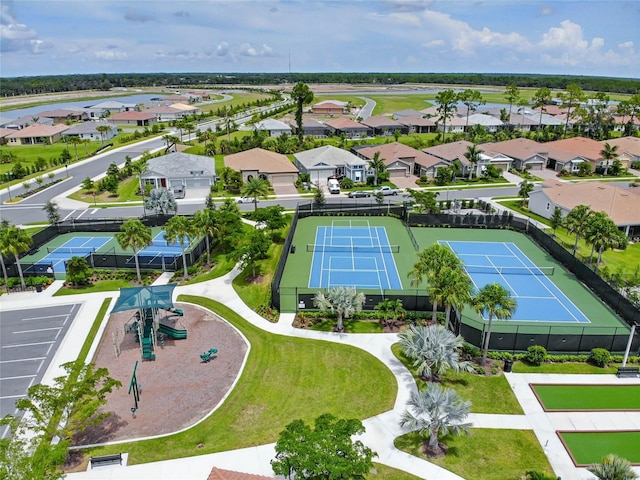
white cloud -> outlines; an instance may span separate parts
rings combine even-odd
[[[628,41],[618,44],[618,47],[622,49],[632,49],[634,46],[634,42],[632,41]]]
[[[18,21],[12,12],[9,4],[5,4],[0,7],[0,51],[7,52],[28,51],[32,53],[40,53],[41,47],[45,42],[39,39],[36,31],[25,24]]]
[[[228,54],[229,50],[229,44],[226,42],[222,42],[217,45],[216,50],[216,56],[225,56]]]
[[[128,58],[128,54],[125,52],[118,51],[111,49],[106,50],[100,50],[93,53],[94,57],[101,60],[124,60]]]
[[[436,39],[438,40],[434,40],[426,42],[422,44],[423,46],[428,48],[431,47],[436,47],[443,46],[447,43],[445,41],[441,39]]]
[[[244,43],[240,45],[239,51],[238,53],[243,56],[245,56],[254,57],[258,55],[258,52],[248,43]]]

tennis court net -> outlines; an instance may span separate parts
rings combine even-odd
[[[503,267],[479,265],[465,265],[464,268],[469,273],[484,273],[489,274],[512,275],[525,275],[548,276],[554,275],[555,267]]]
[[[96,251],[95,247],[83,247],[77,246],[79,247],[47,247],[47,252],[50,254],[73,254],[82,255],[86,256]]]
[[[397,253],[401,250],[399,245],[379,245],[375,246],[353,245],[341,245],[307,244],[306,251],[309,252],[341,252],[348,253],[355,252],[378,253]]]

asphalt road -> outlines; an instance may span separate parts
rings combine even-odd
[[[80,304],[50,306],[44,308],[3,311],[0,326],[0,418],[8,414],[16,415],[15,401],[25,396],[29,387],[40,383],[62,341],[79,310]],[[0,437],[5,437],[8,432],[4,427],[0,432]]]

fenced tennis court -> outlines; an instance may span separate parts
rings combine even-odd
[[[465,269],[472,280],[477,290],[488,284],[497,283],[506,288],[517,302],[517,308],[509,321],[558,322],[591,323],[584,313],[551,281],[556,268],[552,265],[544,266],[536,265],[514,242],[450,241],[440,240],[440,244],[447,245],[462,261]],[[486,313],[482,317],[488,319]]]
[[[402,284],[394,258],[393,253],[399,253],[399,246],[390,244],[385,227],[381,226],[371,226],[368,220],[333,220],[330,226],[316,226],[315,242],[306,246],[307,252],[312,252],[313,256],[308,284],[309,288],[329,288],[337,286],[346,286],[361,289],[402,289]]]

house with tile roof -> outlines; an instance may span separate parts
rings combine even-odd
[[[7,143],[6,137],[10,134],[15,132],[15,130],[6,128],[0,127],[0,145],[3,145]]]
[[[341,102],[334,100],[327,100],[314,104],[311,108],[312,114],[323,115],[341,115],[346,113],[346,102]]]
[[[141,188],[148,184],[153,188],[165,188],[169,190],[174,190],[180,187],[186,190],[187,194],[191,191],[205,188],[208,192],[215,181],[215,163],[213,157],[189,154],[181,152],[175,152],[148,160],[145,172],[140,175]]]
[[[291,135],[292,131],[290,125],[281,121],[273,119],[266,119],[255,123],[254,127],[256,131],[263,132],[267,132],[270,137],[278,137],[284,134]]]
[[[549,181],[542,184],[542,189],[532,192],[529,197],[529,211],[547,218],[551,217],[556,207],[560,208],[564,217],[574,208],[579,205],[587,205],[595,212],[605,212],[626,235],[635,237],[640,235],[640,188],[622,188],[605,182],[580,182],[576,183]]]
[[[70,128],[62,133],[63,138],[66,138],[74,136],[84,140],[95,141],[107,141],[114,137],[118,134],[118,128],[113,124],[106,122],[91,122],[91,121],[71,126]],[[104,132],[101,132],[96,129],[101,126],[105,126],[110,129]]]
[[[502,154],[513,160],[512,166],[518,170],[532,169],[533,170],[541,170],[545,168],[548,162],[549,150],[546,144],[541,144],[533,140],[525,138],[517,138],[501,142],[493,142],[482,144],[479,147],[484,150]]]
[[[605,144],[608,143],[612,146],[617,146],[618,148],[617,152],[618,158],[622,163],[623,167],[627,168],[634,162],[640,161],[640,137],[625,136],[627,137],[624,137],[600,141],[603,149]]]
[[[272,480],[276,477],[268,477],[260,475],[244,473],[240,472],[217,468],[218,467],[213,467],[207,479],[208,480]]]
[[[173,103],[169,105],[172,108],[180,110],[186,113],[186,114],[195,115],[199,115],[201,112],[200,108],[197,107],[192,105],[188,105],[183,103]]]
[[[372,134],[372,130],[367,126],[344,117],[339,117],[341,118],[332,119],[325,122],[325,124],[331,129],[333,134],[338,136],[344,134],[348,138],[364,138],[369,136]]]
[[[403,125],[408,128],[408,133],[436,133],[436,122],[432,118],[428,118],[418,115],[414,116],[402,116],[396,120]]]
[[[166,105],[162,104],[142,110],[141,113],[152,114],[154,115],[157,122],[167,122],[172,121],[179,120],[189,115],[189,112]]]
[[[392,143],[376,145],[365,145],[354,147],[352,150],[357,156],[367,161],[371,161],[376,153],[379,153],[379,157],[384,163],[391,178],[400,176],[403,177],[408,177],[412,175],[425,175],[434,176],[436,166],[449,166],[442,162],[434,161],[434,159],[423,152],[398,142],[392,142]]]
[[[326,184],[329,177],[344,177],[349,178],[357,183],[366,181],[368,174],[368,162],[354,154],[345,150],[329,145],[328,145],[300,152],[294,154],[295,162],[301,173],[305,173],[310,175],[310,180],[317,185],[322,185]]]
[[[382,115],[368,117],[360,122],[360,123],[367,126],[372,130],[374,135],[379,136],[393,136],[396,131],[400,132],[402,134],[408,134],[408,127],[397,121],[389,117]]]
[[[76,122],[85,121],[89,119],[89,115],[85,111],[81,110],[69,109],[57,109],[53,110],[42,111],[38,113],[39,117],[44,117],[52,119],[54,124],[64,124],[70,122]]]
[[[548,149],[549,157],[548,167],[558,171],[565,169],[571,172],[576,172],[579,168],[579,164],[586,161],[590,163],[593,171],[600,166],[604,167],[604,163],[601,153],[604,147],[600,142],[586,137],[574,137],[545,143],[545,147]]]
[[[241,173],[244,182],[248,181],[254,178],[260,178],[269,181],[272,186],[290,186],[294,184],[297,179],[300,170],[285,155],[260,148],[254,148],[246,151],[228,155],[224,157],[224,165],[232,169]]]
[[[156,123],[156,114],[134,111],[127,111],[111,115],[108,120],[115,125],[128,126],[148,126]]]
[[[66,131],[69,127],[65,125],[44,125],[39,123],[35,123],[24,128],[13,132],[5,137],[9,146],[38,145],[53,144],[62,138],[62,132]]]

